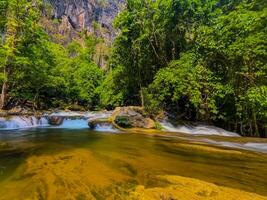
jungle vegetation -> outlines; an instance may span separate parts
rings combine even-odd
[[[79,39],[74,38],[66,42],[57,34],[49,32],[43,18],[49,19],[54,25],[58,22],[49,18],[47,7],[42,1],[34,0],[0,0],[0,74],[1,96],[0,105],[3,110],[17,105],[28,104],[37,109],[43,109],[76,105],[82,106],[88,109],[112,109],[117,106],[138,105],[144,106],[151,116],[155,116],[164,110],[181,120],[200,121],[214,124],[247,136],[267,137],[267,43],[267,1],[261,0],[127,0],[126,7],[117,17],[114,22],[114,28],[119,31],[110,48],[105,69],[101,68],[95,58],[97,54],[96,47],[101,43],[102,39],[85,31],[79,34]]]

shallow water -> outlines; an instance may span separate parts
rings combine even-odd
[[[239,149],[214,146],[181,136],[177,137],[173,135],[152,135],[128,133],[94,132],[87,129],[67,129],[39,128],[35,129],[0,132],[0,199],[126,199],[130,199],[129,195],[140,185],[146,188],[158,188],[167,186],[170,182],[157,178],[161,176],[170,175],[193,178],[218,185],[260,195],[267,196],[267,154]],[[208,138],[218,142],[223,138]]]

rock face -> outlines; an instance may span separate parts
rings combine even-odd
[[[123,128],[145,128],[150,129],[155,128],[155,122],[151,119],[146,116],[142,108],[138,107],[119,107],[115,109],[112,116],[113,119],[115,124]]]
[[[105,33],[103,33],[105,38],[111,39],[115,36],[115,32],[112,27],[112,23],[117,14],[122,10],[126,0],[48,0],[52,5],[54,10],[54,14],[53,18],[57,19],[61,19],[61,25],[79,31],[86,29],[90,32],[95,32],[94,27],[94,22],[99,23],[100,27],[106,29]]]

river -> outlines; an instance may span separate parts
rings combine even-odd
[[[257,199],[267,199],[267,140],[238,137],[230,132],[229,135],[219,134],[222,130],[212,127],[196,127],[192,128],[186,127],[187,131],[182,132],[180,127],[172,127],[168,124],[164,124],[169,130],[165,132],[145,133],[141,131],[128,133],[117,130],[108,125],[98,126],[95,131],[89,129],[85,118],[65,119],[62,125],[57,127],[50,127],[45,120],[37,122],[33,119],[29,122],[18,122],[24,124],[24,128],[20,127],[14,121],[5,122],[8,126],[3,125],[0,134],[0,200],[27,199],[180,199]],[[216,129],[218,133],[202,134],[205,129]]]

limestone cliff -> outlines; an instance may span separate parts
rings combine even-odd
[[[117,15],[123,8],[125,0],[48,0],[51,4],[53,8],[53,18],[61,20],[61,25],[62,29],[72,29],[76,31],[87,30],[105,38],[110,40],[115,37],[115,32],[112,27],[112,23],[114,19]],[[99,28],[96,31],[96,26]]]

